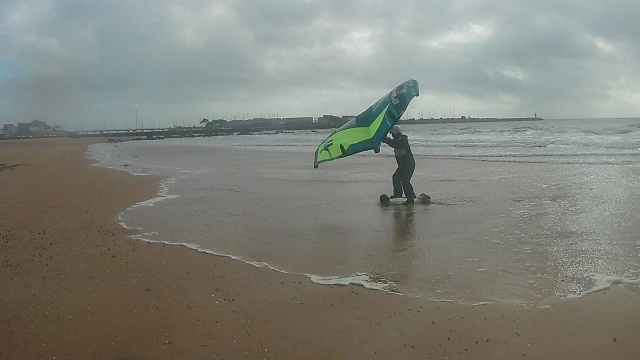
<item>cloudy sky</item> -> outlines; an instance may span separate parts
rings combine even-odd
[[[501,0],[396,0],[392,1],[304,0],[0,0],[0,124],[41,120],[75,130],[134,127],[136,114],[145,125],[165,126],[192,124],[205,117],[227,119],[278,116],[356,115],[406,79],[417,79],[422,94],[410,104],[408,116],[530,117],[536,114],[545,118],[640,117],[640,2],[636,0],[547,0],[525,1]]]

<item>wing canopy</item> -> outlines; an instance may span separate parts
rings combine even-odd
[[[417,80],[409,80],[404,82],[356,117],[345,124],[335,131],[320,144],[315,152],[314,167],[317,168],[320,163],[344,157],[368,150],[379,151],[381,141],[398,121],[414,97],[420,95]]]

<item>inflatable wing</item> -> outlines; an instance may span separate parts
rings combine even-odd
[[[410,101],[419,94],[418,84],[416,80],[408,80],[397,87],[354,119],[348,122],[335,131],[320,144],[315,153],[314,168],[317,168],[320,163],[352,155],[363,151],[372,150],[379,152],[382,139],[385,138],[390,129],[396,124],[408,106]]]

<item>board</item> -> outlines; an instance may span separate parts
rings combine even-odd
[[[387,194],[382,194],[379,199],[381,204],[383,205],[396,204],[400,204],[404,203],[405,199],[404,197],[391,199]],[[431,202],[431,198],[427,195],[423,193],[421,194],[415,198],[415,202],[418,203],[426,204]]]

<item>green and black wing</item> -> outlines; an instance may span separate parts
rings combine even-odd
[[[399,120],[413,98],[420,95],[417,80],[408,80],[397,87],[355,118],[345,124],[335,131],[320,144],[315,153],[314,168],[317,168],[320,163],[352,155],[363,151],[372,150],[379,152],[381,142],[386,136],[389,131]]]

